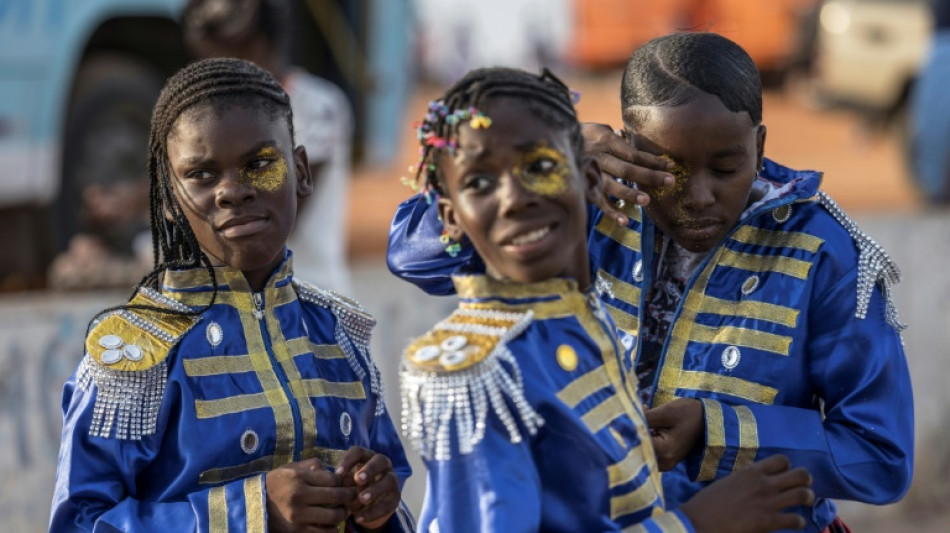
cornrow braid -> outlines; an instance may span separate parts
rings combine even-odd
[[[643,107],[674,107],[688,103],[704,93],[716,96],[730,112],[747,112],[755,125],[762,122],[762,91],[760,75],[754,62],[745,50],[725,37],[711,32],[679,32],[656,38],[646,43],[634,51],[625,68],[621,86],[621,102],[625,125],[637,130],[644,118]]]
[[[454,150],[457,145],[458,127],[468,119],[474,128],[490,126],[490,117],[485,117],[478,109],[486,106],[490,100],[501,98],[513,98],[521,100],[537,117],[550,126],[568,130],[571,147],[579,159],[583,153],[583,140],[574,105],[577,93],[570,90],[563,82],[547,69],[536,75],[517,69],[498,67],[472,70],[457,82],[439,99],[431,103],[427,115],[418,125],[420,148],[420,159],[414,181],[427,195],[441,192],[441,177],[436,161],[442,150]]]
[[[235,105],[263,110],[275,116],[284,116],[293,142],[292,113],[287,93],[270,73],[247,61],[231,58],[214,58],[195,62],[183,68],[168,79],[153,109],[149,138],[147,168],[150,185],[150,216],[154,267],[133,290],[132,297],[145,286],[160,291],[163,273],[170,269],[205,267],[209,273],[213,289],[210,300],[203,308],[187,312],[155,307],[126,304],[103,310],[92,320],[105,313],[121,309],[142,308],[173,314],[199,315],[213,305],[217,295],[217,279],[211,262],[202,250],[173,190],[172,175],[167,156],[167,141],[177,119],[186,111],[198,105],[209,104],[219,109]]]

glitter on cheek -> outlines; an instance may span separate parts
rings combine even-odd
[[[524,187],[533,192],[543,196],[552,197],[562,194],[567,190],[570,173],[570,167],[564,154],[558,150],[542,144],[524,154],[513,172]],[[546,163],[553,166],[549,169],[535,170],[538,166]]]
[[[268,147],[257,153],[255,157],[271,159],[271,163],[261,169],[241,169],[241,177],[252,186],[260,190],[267,192],[273,192],[279,189],[283,184],[286,178],[288,169],[286,160],[274,147]]]
[[[660,157],[674,164],[670,171],[674,178],[674,184],[670,186],[652,187],[644,185],[643,190],[655,201],[666,204],[663,208],[667,213],[672,222],[678,225],[688,225],[691,219],[683,204],[683,197],[687,181],[690,177],[691,169],[689,165],[676,162],[672,157],[663,153]]]

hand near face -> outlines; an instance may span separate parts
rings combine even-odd
[[[289,464],[269,472],[265,475],[265,484],[267,496],[268,530],[272,533],[287,533],[300,531],[334,533],[338,532],[338,525],[350,515],[346,505],[356,497],[356,489],[352,487],[343,487],[339,476],[326,469],[318,459],[309,459]]]
[[[673,185],[675,179],[669,172],[671,163],[666,159],[636,149],[625,139],[615,133],[608,125],[592,123],[582,123],[582,131],[587,155],[595,159],[601,170],[603,195],[596,199],[594,203],[608,216],[622,224],[627,224],[627,216],[609,201],[609,197],[646,206],[650,200],[649,195],[641,190],[629,187],[616,181],[616,178],[641,187],[659,187]]]
[[[352,514],[354,522],[364,530],[372,530],[382,527],[388,520],[398,507],[401,497],[398,481],[391,460],[384,455],[362,447],[354,446],[347,450],[335,472],[342,478],[344,487],[354,487],[357,493],[348,505],[348,510]]]
[[[714,532],[719,533],[753,533],[789,529],[802,529],[806,525],[802,516],[782,511],[797,506],[810,506],[814,501],[814,494],[810,488],[811,475],[803,468],[789,470],[790,465],[786,456],[776,455],[755,463],[712,484],[699,492],[679,508],[690,518],[698,533]]]
[[[702,404],[699,400],[688,398],[680,398],[661,406],[645,411],[645,416],[652,435],[652,442],[660,470],[665,471],[671,470],[678,463],[684,459],[688,454],[703,438],[704,428],[704,414]]]

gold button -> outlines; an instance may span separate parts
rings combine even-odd
[[[574,349],[568,345],[562,345],[557,348],[556,357],[558,362],[563,370],[570,372],[576,369],[578,361],[577,355]]]

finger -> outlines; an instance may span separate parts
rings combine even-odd
[[[364,486],[372,480],[377,480],[382,476],[393,471],[393,467],[391,462],[387,456],[383,454],[376,454],[368,460],[365,465],[356,471],[354,478],[358,486]]]
[[[349,471],[355,464],[366,462],[374,455],[374,452],[365,448],[357,446],[351,446],[344,454],[340,462],[335,470],[336,474],[341,476],[349,472]]]
[[[798,506],[811,506],[814,501],[814,493],[810,488],[804,487],[796,487],[780,493],[774,498],[773,502],[776,509],[785,509]]]
[[[630,202],[642,205],[647,205],[650,199],[649,195],[645,192],[629,186],[616,180],[608,174],[602,173],[601,186],[605,196],[611,196],[625,202]]]
[[[600,154],[595,156],[601,170],[615,177],[631,183],[635,183],[642,187],[652,187],[657,188],[665,186],[672,186],[675,182],[675,178],[671,173],[644,167],[630,162],[630,160],[622,159],[612,154]]]
[[[594,204],[600,209],[604,218],[609,219],[621,226],[626,226],[629,221],[627,216],[623,212],[613,205],[607,197],[603,196],[599,196],[595,198]]]
[[[389,493],[378,499],[370,505],[368,505],[358,512],[354,514],[354,521],[361,524],[375,522],[387,517],[397,510],[399,499],[397,493]]]
[[[777,474],[789,470],[790,466],[788,458],[784,455],[778,454],[756,462],[749,468],[754,468],[765,474],[770,475]]]
[[[302,526],[306,525],[320,527],[332,526],[346,520],[349,515],[349,511],[343,507],[324,507],[316,505],[310,505],[294,509],[291,522],[295,526]]]
[[[772,530],[801,530],[805,528],[806,523],[803,517],[797,514],[789,513],[782,513],[776,517],[769,529]]]
[[[798,487],[807,487],[812,485],[812,477],[806,469],[802,468],[796,468],[796,469],[776,474],[771,476],[771,480],[775,487],[780,490],[786,490]]]
[[[347,505],[356,498],[358,493],[356,488],[352,487],[311,487],[306,490],[301,492],[299,499],[300,503],[305,505],[325,507],[339,507]]]
[[[300,471],[299,474],[303,482],[312,487],[337,487],[341,485],[340,478],[330,471],[321,466],[318,470],[311,470],[309,469]]]
[[[675,427],[679,419],[676,415],[676,410],[668,406],[673,404],[666,404],[666,405],[646,410],[644,414],[648,427],[652,429],[667,429]]]
[[[398,479],[393,471],[380,476],[379,480],[360,491],[357,497],[362,504],[366,505],[378,499],[384,495],[390,493],[399,494]]]

